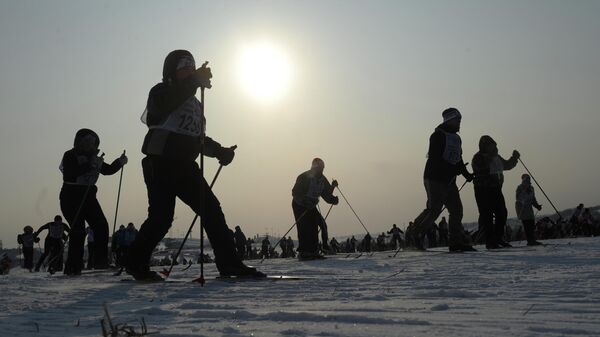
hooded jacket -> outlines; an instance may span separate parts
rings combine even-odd
[[[427,160],[424,172],[424,179],[446,183],[450,183],[458,175],[464,175],[468,174],[462,158],[462,142],[460,136],[446,124],[444,123],[437,127],[432,135],[430,136]]]
[[[195,76],[191,75],[180,81],[174,80],[178,62],[183,59],[193,59],[192,54],[184,50],[177,50],[172,52],[166,57],[163,68],[163,82],[156,84],[149,93],[146,110],[142,120],[149,128],[144,140],[142,151],[145,155],[163,157],[178,160],[195,160],[201,152],[201,141],[206,129],[206,121],[203,117],[202,104],[195,96],[200,83]],[[204,155],[211,157],[217,157],[222,149],[220,144],[208,137],[204,137]]]
[[[110,164],[104,163],[97,155],[99,151],[97,148],[100,142],[98,135],[93,131],[85,128],[77,131],[74,141],[74,145],[72,149],[65,152],[60,165],[60,169],[63,175],[63,189],[84,189],[88,186],[94,186],[98,178],[99,174],[107,175],[111,175],[117,172],[122,166],[120,160],[116,159]],[[96,140],[95,149],[90,152],[84,151],[82,147],[82,139],[89,135],[94,136]]]
[[[518,158],[513,156],[508,160],[506,160],[499,155],[496,143],[490,136],[485,135],[480,138],[479,145],[479,151],[474,156],[472,162],[474,177],[473,183],[475,187],[488,188],[501,188],[504,181],[503,171],[511,169],[515,167],[518,161]],[[486,148],[490,145],[493,145],[495,149],[490,152],[486,152]]]

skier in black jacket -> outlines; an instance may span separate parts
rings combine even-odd
[[[236,249],[219,202],[204,178],[203,174],[195,160],[199,156],[204,139],[204,156],[217,158],[222,165],[228,165],[234,159],[234,147],[226,148],[205,135],[205,122],[202,118],[202,104],[195,96],[198,88],[211,88],[211,70],[204,65],[197,69],[192,54],[185,50],[175,50],[167,55],[163,68],[163,80],[150,90],[145,114],[143,118],[149,129],[144,140],[142,151],[146,156],[142,161],[144,179],[147,187],[149,205],[148,210],[148,217],[141,227],[127,259],[127,272],[137,279],[159,280],[160,276],[148,268],[153,250],[169,230],[173,220],[176,198],[180,199],[189,206],[201,217],[215,256],[216,267],[222,276],[249,276],[262,277],[266,276],[254,268],[244,265],[236,253]]]
[[[89,129],[81,129],[75,134],[74,147],[64,153],[60,166],[63,176],[63,184],[60,194],[60,202],[61,210],[66,220],[70,224],[69,247],[64,273],[68,275],[80,275],[83,268],[84,243],[86,235],[85,226],[86,221],[94,232],[95,243],[94,248],[94,269],[108,269],[108,222],[96,197],[97,191],[96,182],[100,174],[105,175],[111,175],[119,171],[127,162],[127,158],[124,153],[110,164],[104,162],[103,156],[98,156],[100,140],[97,134]]]
[[[515,167],[520,156],[519,152],[514,150],[511,158],[507,161],[499,155],[496,142],[489,135],[485,135],[480,138],[479,145],[479,151],[473,156],[472,165],[475,177],[474,180],[474,186],[475,196],[479,212],[479,229],[484,232],[487,249],[496,249],[502,247],[510,247],[511,245],[503,239],[507,216],[507,211],[504,197],[502,191],[502,187],[504,180],[503,171],[511,169]]]
[[[38,271],[46,258],[48,258],[48,269],[50,273],[62,270],[63,260],[64,242],[62,241],[67,239],[66,233],[67,234],[71,231],[68,225],[62,222],[62,218],[60,215],[56,215],[53,222],[47,223],[39,228],[33,235],[36,239],[43,230],[48,230],[48,234],[44,241],[44,252],[40,257],[35,267],[35,271]]]
[[[424,173],[424,183],[427,194],[427,208],[414,220],[414,244],[419,249],[423,249],[423,236],[435,226],[435,222],[445,205],[449,213],[449,251],[470,251],[474,250],[464,233],[462,224],[463,208],[456,182],[456,175],[463,175],[467,181],[471,181],[473,177],[467,170],[462,158],[462,142],[460,136],[456,133],[459,131],[462,117],[460,112],[455,108],[447,108],[442,114],[444,122],[436,128],[434,133],[430,137],[428,155]]]
[[[322,216],[318,211],[316,207],[321,196],[328,203],[335,205],[339,202],[338,198],[332,194],[334,189],[337,185],[337,181],[333,180],[331,184],[323,174],[325,165],[322,159],[316,158],[312,160],[311,169],[300,174],[297,178],[292,191],[293,200],[292,205],[293,212],[297,223],[298,239],[298,257],[302,260],[320,259],[325,258],[319,253],[318,242],[318,227],[324,220]],[[327,245],[327,241],[323,244]]]

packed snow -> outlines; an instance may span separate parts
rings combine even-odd
[[[106,303],[114,324],[128,323],[139,331],[139,322],[143,317],[149,331],[161,336],[477,336],[600,336],[600,238],[592,238],[547,240],[548,246],[528,247],[519,241],[516,248],[492,251],[478,245],[479,252],[450,254],[440,247],[426,252],[402,251],[393,259],[393,251],[359,255],[338,254],[325,260],[301,262],[295,259],[277,259],[253,262],[260,270],[272,275],[291,275],[305,278],[300,280],[226,281],[213,279],[217,276],[213,263],[206,265],[207,282],[204,287],[190,281],[199,275],[198,264],[183,273],[178,265],[171,277],[172,282],[152,283],[122,282],[128,275],[114,276],[109,272],[85,274],[74,278],[15,269],[8,275],[0,276],[0,330],[2,336],[102,336],[100,321],[104,316],[102,303]]]

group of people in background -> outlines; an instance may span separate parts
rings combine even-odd
[[[35,233],[32,226],[25,226],[22,233],[17,236],[17,242],[23,254],[23,268],[37,272],[44,266],[46,271],[53,273],[64,270],[64,253],[69,251],[69,237],[72,231],[68,224],[64,223],[60,215],[55,215],[54,221],[44,224]],[[119,265],[123,255],[127,248],[135,238],[137,231],[133,223],[129,223],[127,229],[122,225],[113,237],[111,246],[116,265]],[[94,232],[91,227],[87,227],[85,231],[87,239],[87,269],[104,269],[102,264],[97,267],[95,256],[97,250],[104,250],[97,247]],[[43,251],[40,243],[39,236],[44,229],[48,231],[44,242]],[[38,244],[40,254],[36,264],[34,266],[34,252],[35,244]]]

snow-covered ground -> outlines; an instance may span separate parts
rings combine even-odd
[[[114,277],[107,273],[70,278],[13,270],[10,275],[0,277],[0,336],[101,336],[99,320],[103,317],[102,304],[106,301],[114,323],[134,323],[143,316],[151,331],[158,331],[160,336],[508,336],[550,336],[581,335],[600,336],[600,238],[549,240],[552,245],[532,248],[520,247],[502,251],[453,254],[438,252],[403,252],[390,259],[390,251],[357,258],[339,255],[324,261],[299,262],[293,259],[267,260],[258,268],[266,273],[304,276],[305,280],[228,282],[212,280],[216,275],[214,265],[207,265],[207,284],[203,287],[191,282],[173,282],[157,284],[142,284],[119,281],[128,276]],[[194,265],[190,270],[173,274],[172,279],[181,281],[191,279],[198,275],[199,265]]]

